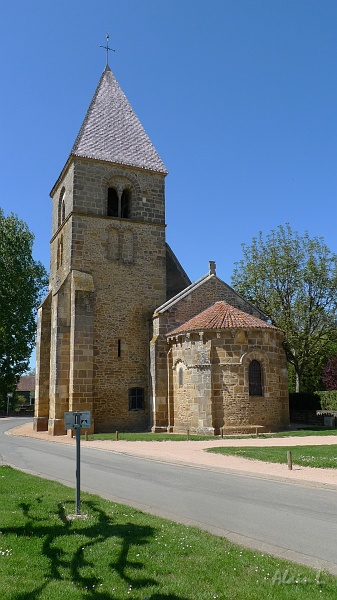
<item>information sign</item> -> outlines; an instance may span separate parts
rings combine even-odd
[[[90,411],[74,411],[70,412],[65,412],[64,417],[65,429],[75,429],[75,415],[79,415],[80,429],[89,429],[91,425],[91,415]]]

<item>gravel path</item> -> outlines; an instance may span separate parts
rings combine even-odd
[[[309,445],[336,445],[336,456],[337,454],[337,436],[310,436],[306,437],[261,438],[239,439],[217,439],[209,441],[167,441],[133,442],[121,440],[117,441],[81,441],[81,447],[88,447],[106,451],[131,455],[166,462],[183,464],[227,472],[229,471],[244,475],[249,474],[259,478],[277,479],[322,487],[337,488],[337,469],[322,469],[293,465],[293,469],[289,470],[286,464],[269,463],[232,456],[219,455],[205,452],[205,449],[215,447],[237,447],[252,446],[256,447],[281,446],[291,447]],[[9,434],[31,437],[57,443],[65,443],[75,445],[75,440],[68,435],[51,437],[47,432],[33,432],[32,423],[28,423],[11,430]]]

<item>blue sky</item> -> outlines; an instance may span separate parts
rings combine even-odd
[[[337,252],[336,222],[337,162],[337,0],[29,0],[0,3],[0,64],[2,85],[0,119],[1,206],[7,215],[12,211],[28,223],[35,236],[34,256],[49,268],[49,246],[51,227],[51,203],[49,193],[67,159],[105,64],[105,34],[110,33],[110,66],[167,168],[166,191],[167,239],[192,281],[207,273],[209,260],[216,260],[218,275],[229,283],[235,261],[242,257],[241,243],[248,243],[261,230],[266,233],[286,222],[301,233],[308,229],[310,236],[322,236],[332,251]]]

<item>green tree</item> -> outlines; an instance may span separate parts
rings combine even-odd
[[[289,364],[293,366],[296,378],[296,391],[310,391],[310,382],[316,379],[323,362],[328,358],[337,342],[336,314],[337,310],[337,255],[331,253],[322,238],[310,238],[307,232],[302,236],[291,230],[290,224],[277,228],[264,238],[261,231],[250,246],[243,244],[243,259],[236,263],[232,278],[233,288],[266,314],[271,323],[285,331],[284,346]]]
[[[29,230],[27,225],[14,214],[5,217],[2,209],[0,207],[0,402],[4,408],[7,393],[14,391],[19,377],[27,370],[31,353],[35,344],[36,322],[36,312],[48,282],[46,270],[42,264],[33,260],[32,253],[34,236]]]

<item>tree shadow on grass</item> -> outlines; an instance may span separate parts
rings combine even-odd
[[[45,583],[41,585],[37,588],[35,590],[16,594],[10,597],[14,600],[38,600],[41,596],[42,592],[44,591],[48,584],[48,582],[45,582]]]
[[[88,549],[95,550],[109,539],[115,538],[118,542],[114,547],[114,551],[118,548],[117,557],[109,562],[108,566],[118,574],[119,578],[134,590],[149,587],[158,587],[160,583],[151,577],[132,576],[130,572],[135,571],[140,573],[146,566],[141,560],[135,562],[129,558],[130,549],[135,546],[140,547],[150,542],[156,531],[154,527],[137,525],[131,522],[119,523],[99,507],[99,503],[91,499],[81,505],[90,513],[88,520],[69,520],[66,505],[59,503],[57,507],[57,519],[54,524],[50,524],[50,519],[42,516],[36,516],[34,507],[27,502],[21,502],[18,506],[28,521],[23,526],[2,528],[2,534],[13,534],[18,537],[36,537],[42,540],[41,554],[48,559],[47,571],[43,574],[44,582],[31,591],[10,596],[12,600],[36,600],[40,599],[51,581],[71,581],[85,598],[96,598],[100,600],[118,600],[118,596],[99,589],[103,584],[99,577],[94,574],[95,564],[93,559],[88,558]],[[74,533],[78,534],[82,541],[77,541],[75,549],[64,551],[61,547],[61,539],[68,535],[71,541]],[[153,594],[144,592],[147,600],[188,600],[174,594]],[[38,497],[34,499],[34,504],[42,504],[42,498]],[[86,568],[93,571],[92,575],[83,574]],[[72,508],[74,502],[69,502]]]

